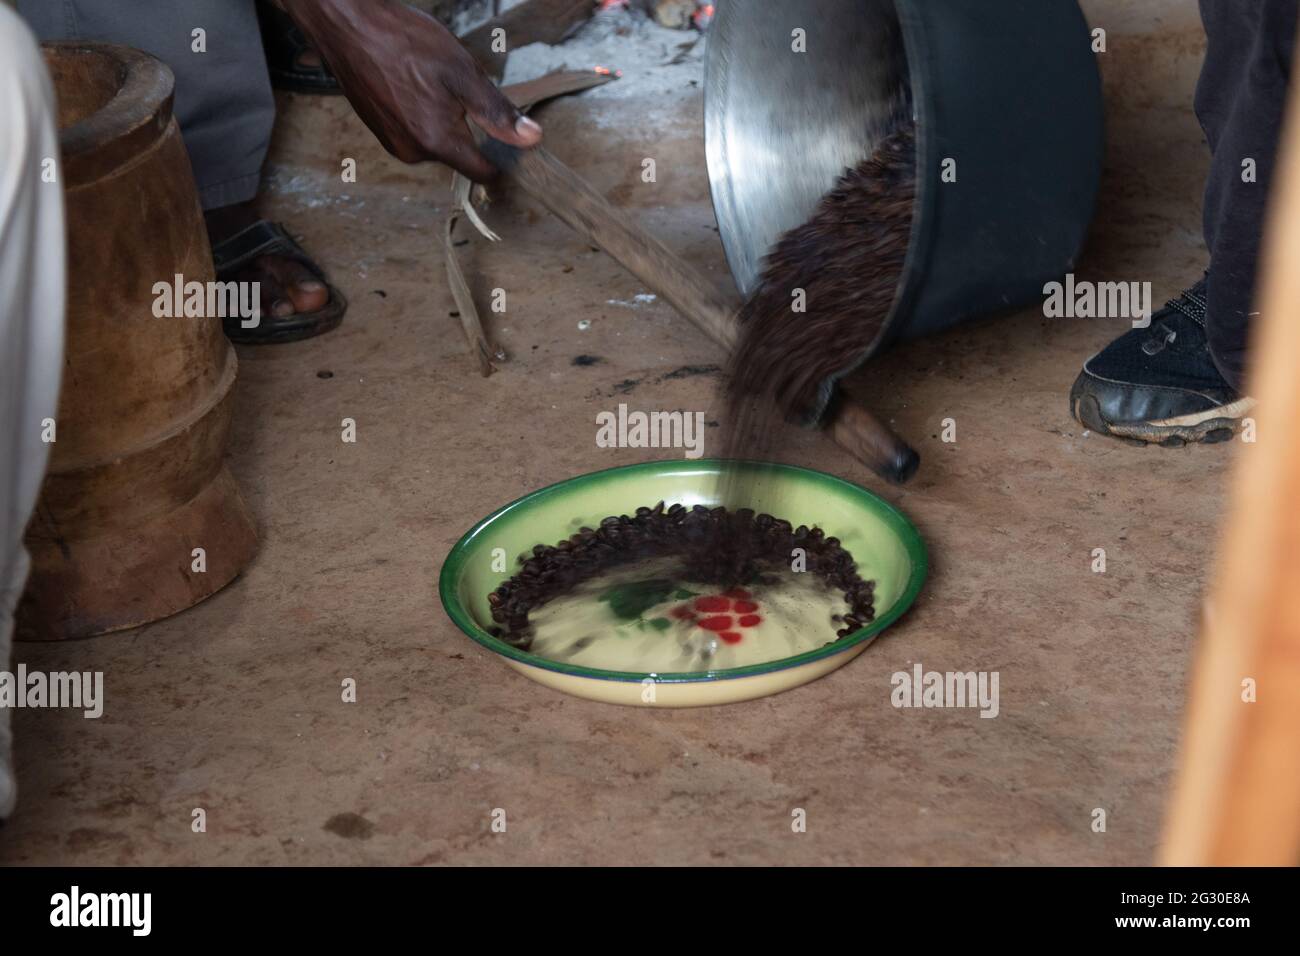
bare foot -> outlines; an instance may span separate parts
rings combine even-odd
[[[260,283],[262,314],[279,318],[314,312],[324,307],[329,300],[329,290],[323,281],[300,261],[282,255],[266,254],[250,262],[229,278],[236,281]],[[213,246],[259,220],[251,202],[208,210],[205,215],[210,240]]]

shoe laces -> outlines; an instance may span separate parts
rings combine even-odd
[[[1206,298],[1193,288],[1185,291],[1177,298],[1166,303],[1166,308],[1172,308],[1189,318],[1204,329],[1206,322],[1208,303]]]

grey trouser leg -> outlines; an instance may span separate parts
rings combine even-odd
[[[265,61],[254,0],[17,0],[16,8],[42,40],[71,39],[106,41],[128,45],[152,54],[168,65],[176,75],[175,111],[190,158],[205,210],[251,199],[256,194],[274,120],[274,104]],[[206,52],[196,52],[194,31],[203,29]]]

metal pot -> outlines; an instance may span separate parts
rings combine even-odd
[[[719,228],[736,285],[747,297],[756,285],[763,258],[781,234],[805,221],[842,173],[869,155],[904,91],[919,127],[917,200],[908,257],[892,313],[871,351],[897,339],[931,333],[974,317],[1027,304],[1042,297],[1042,284],[1072,269],[1093,213],[1102,168],[1103,112],[1100,79],[1086,22],[1074,0],[719,0],[706,59],[705,123],[708,171]],[[942,181],[946,160],[954,160],[955,183]],[[794,52],[795,30],[803,30],[807,52]]]

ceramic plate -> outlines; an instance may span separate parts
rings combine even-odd
[[[868,490],[822,472],[787,465],[678,460],[635,465],[584,475],[541,489],[502,508],[480,521],[456,543],[441,569],[439,589],[446,612],[461,630],[525,676],[547,686],[593,700],[637,706],[680,707],[728,703],[770,695],[807,683],[849,662],[908,609],[923,585],[928,559],[919,532],[901,512]],[[723,467],[753,471],[751,508],[800,524],[815,525],[838,538],[856,560],[861,577],[875,580],[876,619],[869,625],[833,643],[799,655],[744,667],[685,673],[642,673],[601,670],[550,660],[513,647],[487,632],[492,623],[487,595],[517,571],[516,557],[539,543],[555,544],[585,525],[595,527],[606,516],[633,513],[637,507],[658,503],[715,506],[717,477]],[[508,557],[506,571],[493,571],[493,553],[500,547]]]

